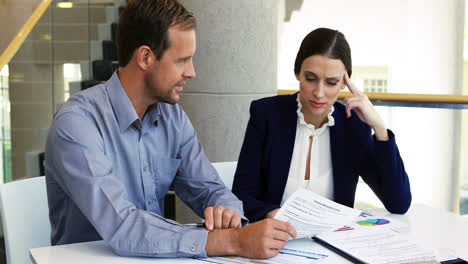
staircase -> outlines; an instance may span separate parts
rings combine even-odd
[[[117,66],[117,55],[115,41],[116,24],[120,13],[126,4],[126,0],[89,0],[90,4],[86,1],[75,0],[74,8],[58,8],[52,3],[8,64],[10,73],[9,82],[9,94],[11,106],[11,130],[13,179],[25,178],[44,175],[44,169],[42,163],[42,159],[48,128],[53,115],[71,94],[108,79]],[[81,81],[69,82],[64,78],[64,64],[80,64]]]
[[[126,4],[126,0],[114,0],[114,6],[106,9],[106,22],[98,24],[96,29],[97,33],[96,38],[90,41],[89,59],[80,61],[81,81],[73,82],[70,83],[70,95],[100,83],[104,82],[110,78],[114,71],[118,68],[116,40],[116,32],[118,19]]]
[[[70,83],[70,95],[105,81],[109,79],[113,73],[118,68],[116,40],[116,36],[117,20],[109,19],[106,23],[98,25],[98,35],[97,40],[90,42],[90,59],[80,62],[82,81]],[[119,15],[123,9],[122,6],[117,9]]]

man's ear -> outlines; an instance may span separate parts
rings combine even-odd
[[[147,70],[155,63],[156,59],[153,52],[152,51],[148,46],[144,45],[142,46],[141,46],[135,51],[136,61],[139,68],[145,71]]]

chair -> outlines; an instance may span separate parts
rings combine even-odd
[[[237,167],[237,162],[218,162],[216,163],[212,163],[213,167],[214,166],[218,173],[220,177],[227,187],[231,190],[232,188],[233,181],[235,172]]]
[[[169,191],[165,197],[164,213],[164,217],[172,219],[184,224],[187,223],[195,223],[200,222],[203,220],[195,213],[183,202],[176,196],[174,191]],[[231,189],[235,172],[237,166],[237,162],[220,162],[216,163],[212,163],[212,164],[218,173],[220,177],[226,186]]]
[[[48,207],[46,191],[45,177],[41,176],[12,182],[2,185],[0,191],[0,207],[3,225],[7,262],[9,264],[20,264],[31,263],[29,255],[29,249],[39,247],[50,246],[50,239],[51,229],[48,214]]]

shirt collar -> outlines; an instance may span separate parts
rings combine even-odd
[[[106,83],[106,87],[112,108],[113,108],[121,133],[122,132],[132,125],[135,121],[140,120],[131,102],[120,81],[116,70],[110,79]],[[151,123],[156,125],[161,115],[160,105],[156,103],[156,104],[150,106],[144,118],[150,118]]]
[[[145,120],[147,118],[149,118],[150,123],[156,125],[156,126],[158,125],[158,121],[161,117],[162,120],[163,115],[161,109],[161,103],[156,103],[152,105],[151,105],[148,110],[145,116]]]
[[[315,128],[315,126],[311,124],[309,124],[305,121],[303,113],[301,111],[302,105],[299,98],[300,94],[301,93],[297,93],[297,99],[296,97],[297,105],[297,109],[298,121],[300,125],[308,128],[314,134],[318,136],[319,135],[328,127],[332,127],[335,123],[334,118],[332,115],[334,111],[334,106],[332,105],[329,111],[328,116],[328,122],[323,125],[319,128]]]

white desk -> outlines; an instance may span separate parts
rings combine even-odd
[[[403,215],[398,215],[388,214],[385,210],[381,209],[371,211],[380,216],[388,215],[392,218],[399,220],[408,224],[408,226],[402,233],[408,234],[411,238],[425,246],[430,247],[443,252],[449,252],[468,261],[468,218],[461,217],[457,215],[423,205],[413,205],[407,214]],[[126,258],[117,256],[102,240],[95,242],[91,242],[31,249],[30,252],[31,258],[35,264],[60,264],[65,263],[72,264],[85,263],[89,264],[106,263],[110,264],[117,263],[121,264],[130,263],[134,264],[145,263],[207,263],[193,259],[165,259],[143,258]],[[315,242],[304,240],[290,241],[286,247],[302,249],[308,249],[319,246]],[[324,250],[330,254],[323,263],[351,263],[339,256],[325,249]]]
[[[408,224],[407,230],[401,230],[406,234],[423,246],[429,247],[444,253],[450,252],[451,254],[468,261],[468,217],[464,217],[448,212],[430,207],[425,205],[418,204],[412,206],[408,212],[404,215],[389,214],[384,210],[374,210],[371,212],[381,215],[385,213],[392,218],[399,220]]]

